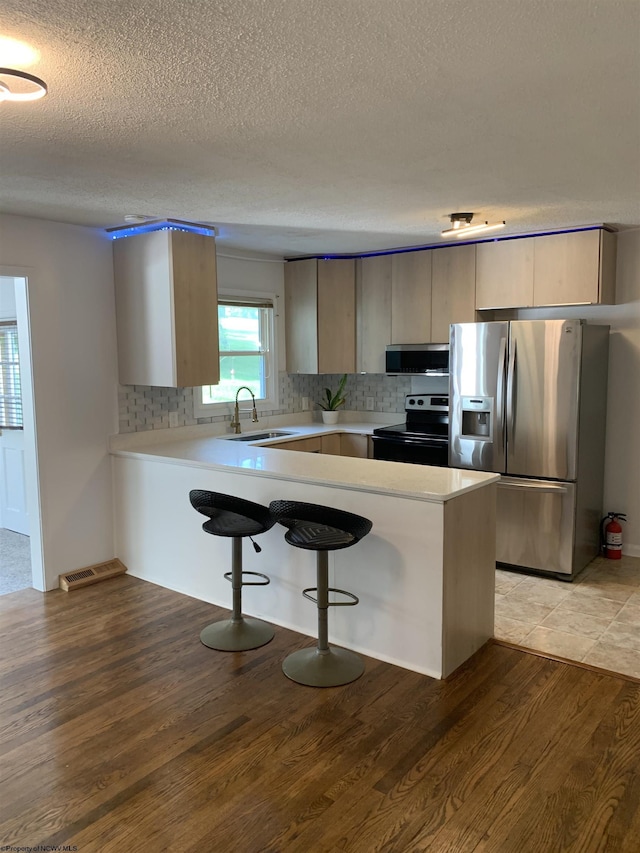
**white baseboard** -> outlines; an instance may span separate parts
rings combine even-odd
[[[623,556],[640,557],[640,545],[630,544],[624,544],[623,547]]]

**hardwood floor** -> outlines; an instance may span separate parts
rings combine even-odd
[[[21,591],[0,597],[0,846],[75,845],[81,853],[172,851],[181,853],[325,853],[515,851],[636,853],[640,847],[640,684],[491,644],[444,683],[367,658],[365,675],[352,685],[326,690],[301,687],[286,679],[279,669],[284,655],[313,641],[278,627],[272,643],[252,652],[225,654],[200,645],[200,628],[227,611],[126,576],[72,593]]]

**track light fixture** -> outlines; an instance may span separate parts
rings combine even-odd
[[[490,224],[486,221],[475,225],[471,224],[473,217],[473,212],[459,212],[450,214],[451,227],[441,232],[441,236],[467,237],[468,235],[504,227],[506,223],[503,221],[499,223]]]

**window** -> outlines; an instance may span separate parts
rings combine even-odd
[[[274,298],[237,294],[233,297],[220,297],[218,305],[220,364],[220,384],[203,386],[195,396],[195,417],[205,417],[228,411],[230,403],[234,403],[238,388],[245,385],[253,391],[258,409],[274,409],[278,407],[275,358],[274,351]],[[250,397],[246,391],[239,396],[242,401]]]
[[[0,321],[0,428],[7,428],[22,429],[23,422],[20,375],[19,363],[17,322],[13,321]]]

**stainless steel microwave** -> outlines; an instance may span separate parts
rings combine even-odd
[[[424,343],[420,344],[402,344],[390,345],[386,346],[385,365],[385,370],[388,375],[400,375],[404,374],[442,376],[447,376],[449,372],[449,344],[439,344]]]

